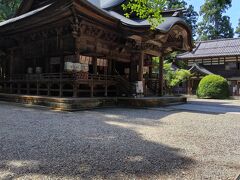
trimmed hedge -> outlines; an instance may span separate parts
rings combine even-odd
[[[221,76],[217,75],[208,75],[202,79],[199,84],[197,91],[197,96],[200,98],[205,98],[220,99],[224,99],[229,98],[230,94],[229,91],[229,87],[226,79]]]

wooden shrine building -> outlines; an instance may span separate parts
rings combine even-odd
[[[143,94],[147,95],[147,89],[152,91],[158,95],[162,95],[163,91],[163,59],[165,55],[175,50],[191,51],[193,47],[191,31],[189,27],[181,17],[182,10],[171,10],[163,12],[165,22],[159,25],[155,31],[150,30],[149,21],[137,19],[135,16],[130,19],[125,17],[121,7],[125,0],[23,0],[14,18],[8,20],[0,23],[0,91],[4,93],[34,95],[65,97],[79,97],[130,96],[136,94],[134,83],[143,84]],[[152,69],[151,62],[152,57],[160,57],[162,60],[159,65],[160,69],[158,79],[149,79],[145,81],[143,73],[147,72],[151,78]]]
[[[204,41],[196,43],[196,48],[191,52],[178,55],[177,59],[185,61],[193,75],[188,83],[188,94],[195,94],[199,83],[201,79],[205,76],[209,74],[215,74],[220,75],[227,79],[229,85],[230,91],[233,96],[240,96],[240,38],[234,38],[232,39],[220,39],[216,40]]]

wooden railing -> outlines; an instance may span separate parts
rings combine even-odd
[[[18,75],[16,74],[9,77],[5,77],[0,80],[0,92],[8,93],[21,94],[48,95],[46,96],[61,96],[59,97],[68,96],[78,97],[85,96],[89,97],[100,96],[108,96],[108,94],[116,96],[118,87],[118,77],[111,75],[100,75],[86,74],[83,76],[78,73],[44,73],[42,74],[22,74]]]
[[[159,80],[157,79],[147,79],[146,82],[148,89],[150,89],[153,93],[157,94],[159,90]]]
[[[15,74],[10,77],[2,77],[1,80],[10,81],[20,81],[43,80],[80,80],[103,80],[101,81],[108,80],[115,80],[116,78],[115,76],[109,75],[103,75],[89,74],[88,73],[87,78],[81,78],[81,76],[77,73],[43,73],[41,74]]]
[[[136,92],[135,85],[128,81],[120,75],[116,69],[114,69],[115,75],[116,73],[115,77],[115,81],[116,80],[118,84],[118,88],[119,88],[118,90],[120,95],[126,94],[124,95],[129,96],[133,96]]]

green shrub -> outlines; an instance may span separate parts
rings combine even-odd
[[[230,94],[229,91],[229,87],[226,79],[218,75],[209,75],[205,77],[200,81],[197,91],[197,96],[200,98],[207,98],[220,99],[224,99],[228,98]]]

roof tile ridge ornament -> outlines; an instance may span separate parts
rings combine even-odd
[[[197,48],[193,48],[195,49],[190,53],[195,54],[198,49],[202,43],[203,42],[199,42],[196,47]]]

